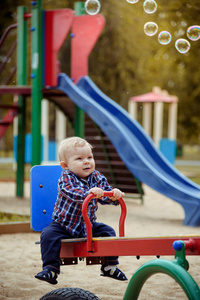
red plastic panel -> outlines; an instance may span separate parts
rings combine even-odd
[[[72,38],[71,49],[71,76],[74,80],[76,83],[80,77],[83,76],[88,75],[88,57],[97,41],[99,36],[100,35],[105,24],[105,20],[102,15],[98,14],[93,16],[87,15],[76,16],[73,23],[72,28],[72,34],[75,36]]]
[[[57,76],[59,72],[59,67],[57,59],[57,54],[63,43],[72,25],[74,17],[74,12],[70,9],[53,10],[45,11],[44,22],[45,32],[44,37],[45,35],[45,59],[44,57],[45,65],[45,86],[57,86]]]

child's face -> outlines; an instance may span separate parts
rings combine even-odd
[[[92,151],[90,147],[86,145],[87,146],[78,147],[71,149],[66,163],[66,168],[70,170],[74,173],[78,175],[80,178],[85,179],[94,171],[95,167],[95,162],[93,156]]]

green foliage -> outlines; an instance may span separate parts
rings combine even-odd
[[[178,142],[187,143],[199,143],[200,121],[200,110],[199,99],[200,93],[198,60],[200,55],[200,40],[196,42],[190,41],[191,45],[191,50],[185,54],[178,53],[174,45],[177,38],[187,38],[186,33],[187,28],[192,25],[200,25],[199,20],[199,13],[200,9],[199,0],[194,0],[189,2],[186,0],[171,0],[167,2],[164,0],[157,0],[158,8],[154,14],[146,14],[143,9],[143,1],[141,0],[135,4],[131,4],[124,0],[100,0],[101,4],[101,13],[105,16],[106,24],[102,33],[89,58],[89,74],[100,89],[125,108],[127,109],[129,97],[145,93],[150,92],[154,86],[160,86],[161,89],[165,89],[171,94],[175,95],[179,98],[178,117]],[[16,6],[21,5],[26,5],[29,12],[31,12],[31,1],[27,0],[7,0],[0,3],[0,34],[2,34],[4,29],[9,25],[16,22]],[[172,42],[168,45],[162,45],[158,43],[157,35],[152,37],[145,35],[143,28],[146,21],[153,21],[157,23],[160,31],[165,30],[169,31],[172,35]],[[68,38],[64,44],[59,54],[59,58],[61,62],[61,68],[63,72],[70,73],[70,39]],[[73,8],[76,1],[64,0],[55,1],[51,0],[43,0],[43,9]],[[31,58],[29,58],[29,67],[31,64]],[[27,121],[29,123],[30,116]]]

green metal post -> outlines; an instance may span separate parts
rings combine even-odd
[[[36,2],[32,1],[32,25],[31,29],[32,35],[32,72],[31,76],[32,80],[32,165],[39,165],[41,162],[41,112],[42,90],[42,0],[37,0]]]
[[[77,136],[84,138],[84,124],[85,116],[84,111],[77,106],[75,104],[75,113],[74,130],[74,135]],[[74,7],[75,9],[75,14],[76,16],[83,15],[85,14],[84,3],[82,2],[76,2]],[[85,75],[87,74],[82,74]]]
[[[17,150],[17,162],[16,183],[16,196],[22,197],[24,192],[24,186],[25,152],[25,123],[26,105],[24,96],[19,96],[18,100],[18,104],[20,112],[18,119],[18,127]],[[18,31],[18,36],[17,59],[17,85],[26,85],[27,81],[27,24],[24,20],[24,15],[26,8],[20,5],[17,9]]]
[[[85,116],[84,111],[77,106],[75,106],[75,114],[74,131],[74,135],[76,136],[80,136],[78,137],[84,138],[84,126]]]
[[[180,285],[187,296],[189,300],[200,300],[200,290],[197,284],[190,274],[187,271],[189,267],[188,263],[185,256],[185,246],[183,241],[180,241],[182,245],[180,250],[175,250],[175,257],[174,261],[170,261],[162,259],[153,260],[142,265],[133,275],[129,283],[123,299],[124,300],[137,300],[143,286],[149,277],[157,273],[163,273],[168,275],[174,279]]]
[[[200,290],[197,284],[189,273],[181,266],[178,263],[162,259],[156,259],[158,260],[153,260],[142,265],[135,273],[132,277],[129,283],[123,299],[124,300],[137,300],[141,291],[142,287],[145,283],[149,277],[157,273],[161,273],[166,274],[173,278],[180,285],[187,296],[189,300],[200,300]]]

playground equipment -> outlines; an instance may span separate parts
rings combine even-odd
[[[65,9],[42,11],[41,5],[43,1],[32,1],[33,13],[29,14],[24,7],[18,7],[18,24],[16,25],[18,29],[18,46],[19,83],[24,86],[0,86],[0,94],[8,93],[17,95],[24,98],[19,108],[20,112],[18,131],[18,137],[14,137],[15,145],[15,155],[17,152],[17,196],[23,196],[24,170],[24,162],[32,162],[32,165],[41,164],[42,156],[41,146],[43,146],[43,158],[48,161],[47,124],[46,117],[41,112],[41,98],[46,98],[56,104],[65,114],[74,126],[74,135],[83,136],[91,141],[92,134],[95,141],[95,154],[100,158],[96,160],[99,170],[105,173],[113,185],[123,188],[126,192],[136,194],[135,197],[142,199],[143,192],[140,183],[126,167],[119,157],[113,146],[101,131],[101,129],[96,130],[95,126],[89,118],[84,116],[84,112],[76,106],[75,107],[68,101],[68,97],[53,91],[49,87],[57,85],[57,75],[59,71],[59,66],[57,58],[58,52],[70,30],[72,31],[71,36],[71,76],[75,82],[79,77],[88,73],[88,57],[105,23],[104,17],[100,15],[92,16],[83,15],[84,11],[84,3],[80,2],[75,2],[75,11],[69,9]],[[32,39],[32,86],[25,86],[26,70],[27,45],[25,37],[27,29],[27,20],[32,18],[32,25],[31,29]],[[25,136],[25,110],[26,96],[32,96],[32,133]],[[62,137],[59,140],[64,138],[64,130],[59,130],[59,138],[63,131]],[[47,113],[46,103],[42,100],[42,107],[45,107]],[[41,20],[44,16],[43,29],[42,31]],[[64,123],[59,116],[63,128]],[[43,37],[44,32],[44,43],[42,42]],[[44,73],[44,79],[41,74]],[[126,179],[126,185],[123,183]]]
[[[200,226],[200,186],[189,180],[176,170],[156,148],[153,142],[140,125],[121,107],[99,90],[88,76],[84,77],[88,71],[88,57],[105,23],[104,17],[100,15],[90,16],[76,14],[70,9],[45,11],[45,28],[49,28],[45,35],[45,70],[44,68],[45,80],[43,84],[42,79],[42,27],[41,23],[42,15],[41,1],[38,0],[33,6],[32,20],[33,24],[31,29],[33,41],[32,58],[32,88],[25,87],[8,87],[7,92],[23,95],[28,91],[32,94],[32,165],[40,164],[41,160],[41,101],[43,94],[47,99],[52,99],[63,108],[67,106],[69,97],[75,104],[75,135],[83,136],[83,112],[86,112],[89,117],[93,120],[110,140],[127,169],[137,178],[142,182],[159,192],[176,201],[183,206],[185,213],[184,225],[193,226]],[[71,79],[65,74],[59,74],[57,59],[58,51],[71,28],[71,49],[72,53],[71,62]],[[23,21],[21,28],[24,28],[26,17],[25,9],[19,8],[19,15]],[[19,136],[19,142],[25,139]],[[5,86],[0,91],[6,92]],[[21,136],[24,131],[24,127],[22,133],[18,131]],[[17,176],[18,179],[23,176]]]
[[[137,300],[143,285],[149,277],[156,273],[164,273],[175,279],[182,288],[187,296],[191,300],[196,300],[200,298],[200,291],[198,286],[194,280],[187,271],[189,266],[187,261],[184,255],[200,255],[200,236],[148,237],[143,237],[131,238],[125,237],[125,231],[126,205],[123,199],[118,200],[121,207],[121,214],[119,222],[119,237],[113,238],[92,238],[92,227],[89,219],[87,215],[87,206],[94,195],[90,194],[85,199],[82,206],[82,213],[86,226],[87,234],[87,238],[83,238],[62,240],[60,256],[63,265],[77,264],[79,259],[83,260],[85,257],[87,265],[98,264],[102,264],[105,256],[152,256],[173,255],[175,249],[175,257],[174,261],[170,261],[162,259],[157,259],[146,263],[138,269],[131,279],[123,299],[126,300]],[[57,193],[57,179],[60,172],[61,168],[57,166],[34,166],[31,171],[31,222],[33,230],[40,231],[51,222],[51,217]],[[66,294],[66,299],[74,299],[67,297],[74,292],[72,289],[58,289],[46,295],[41,299],[50,299],[50,295]],[[74,295],[83,295],[83,290],[75,289]],[[105,192],[103,196],[111,196],[113,192]],[[88,294],[88,299],[97,299]]]
[[[144,129],[150,137],[151,136],[152,124],[152,104],[154,104],[154,111],[153,134],[153,139],[156,146],[173,165],[176,157],[176,139],[177,123],[177,119],[178,97],[169,95],[167,91],[161,91],[161,89],[157,87],[154,87],[152,92],[145,94],[129,98],[129,112],[133,118],[137,120],[138,103],[143,105],[143,109],[142,124]],[[163,124],[163,120],[164,104],[168,104],[168,138],[162,138]]]

